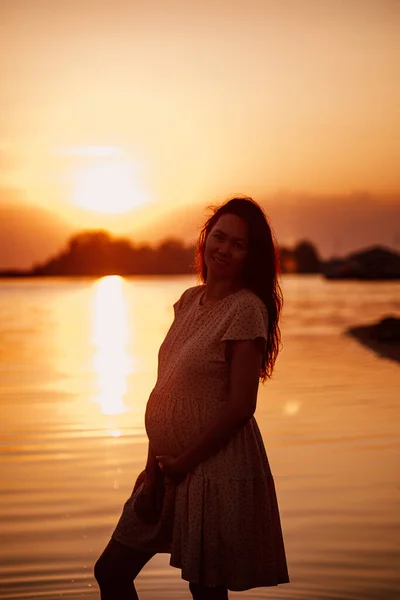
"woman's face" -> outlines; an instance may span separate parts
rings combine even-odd
[[[246,221],[239,217],[233,214],[223,214],[218,220],[211,230],[207,238],[204,253],[204,258],[207,268],[208,276],[212,273],[214,277],[228,279],[232,281],[239,281],[243,272],[243,268],[248,252],[248,227]]]

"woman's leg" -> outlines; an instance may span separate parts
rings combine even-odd
[[[144,566],[154,555],[154,553],[147,553],[138,551],[111,539],[94,566],[94,574],[100,588],[101,600],[139,600],[134,586],[133,581]]]
[[[228,590],[223,586],[207,587],[197,583],[189,583],[189,588],[193,597],[193,600],[228,600]]]

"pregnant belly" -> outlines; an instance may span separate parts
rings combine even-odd
[[[176,456],[186,449],[193,440],[199,433],[202,427],[202,420],[196,408],[196,403],[191,402],[190,399],[163,393],[158,393],[153,390],[147,403],[145,417],[145,425],[147,434],[154,451],[157,455],[166,454]]]

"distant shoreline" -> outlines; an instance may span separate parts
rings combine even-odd
[[[157,273],[152,272],[146,273],[143,272],[139,273],[103,273],[95,274],[69,273],[65,274],[61,273],[59,274],[27,273],[16,273],[0,272],[0,279],[17,279],[40,278],[44,278],[48,279],[55,278],[78,278],[82,279],[86,278],[97,279],[110,276],[128,277],[139,276],[152,276],[159,277],[164,276],[168,277],[173,276],[195,276],[195,273],[186,272],[178,273],[174,272],[168,273],[163,272]]]
[[[0,279],[18,279],[41,278],[88,278],[97,279],[102,277],[113,276],[127,277],[136,276],[189,276],[196,276],[195,272],[184,271],[180,272],[142,272],[120,273],[116,272],[104,273],[46,273],[8,271],[0,272]],[[280,275],[313,276],[317,276],[333,284],[343,282],[377,283],[399,282],[400,278],[386,278],[346,277],[327,278],[323,273],[307,272],[293,272],[282,271]]]
[[[147,245],[133,246],[129,240],[112,238],[106,231],[83,231],[72,237],[65,248],[43,263],[35,263],[30,269],[10,268],[0,270],[0,278],[7,279],[42,277],[89,277],[96,278],[113,275],[125,276],[148,275],[160,276],[183,275],[195,275],[198,259],[195,246],[185,247],[179,239],[164,240],[156,249]],[[384,247],[370,247],[343,258],[321,261],[313,244],[307,241],[301,241],[292,249],[280,247],[277,256],[281,274],[319,275],[330,280],[387,281],[400,280],[400,254]]]

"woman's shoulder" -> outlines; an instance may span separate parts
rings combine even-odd
[[[180,309],[190,304],[192,300],[200,294],[204,288],[204,285],[197,285],[188,288],[184,291],[176,302],[175,301],[174,307]]]
[[[189,300],[191,298],[193,298],[199,294],[205,289],[205,285],[198,285],[187,288],[183,293],[182,292],[181,299]]]
[[[242,288],[241,293],[237,295],[236,300],[236,304],[241,307],[248,306],[257,306],[266,309],[265,304],[261,298],[250,288]]]
[[[232,297],[232,301],[230,306],[231,310],[229,311],[234,319],[261,319],[268,323],[268,313],[267,308],[263,300],[252,290],[248,288],[243,288],[239,293]]]
[[[267,339],[268,323],[268,314],[264,303],[260,297],[253,291],[243,287],[240,292],[231,297],[231,310],[225,312],[225,321],[228,326],[222,337],[222,341],[253,339],[260,337]]]

